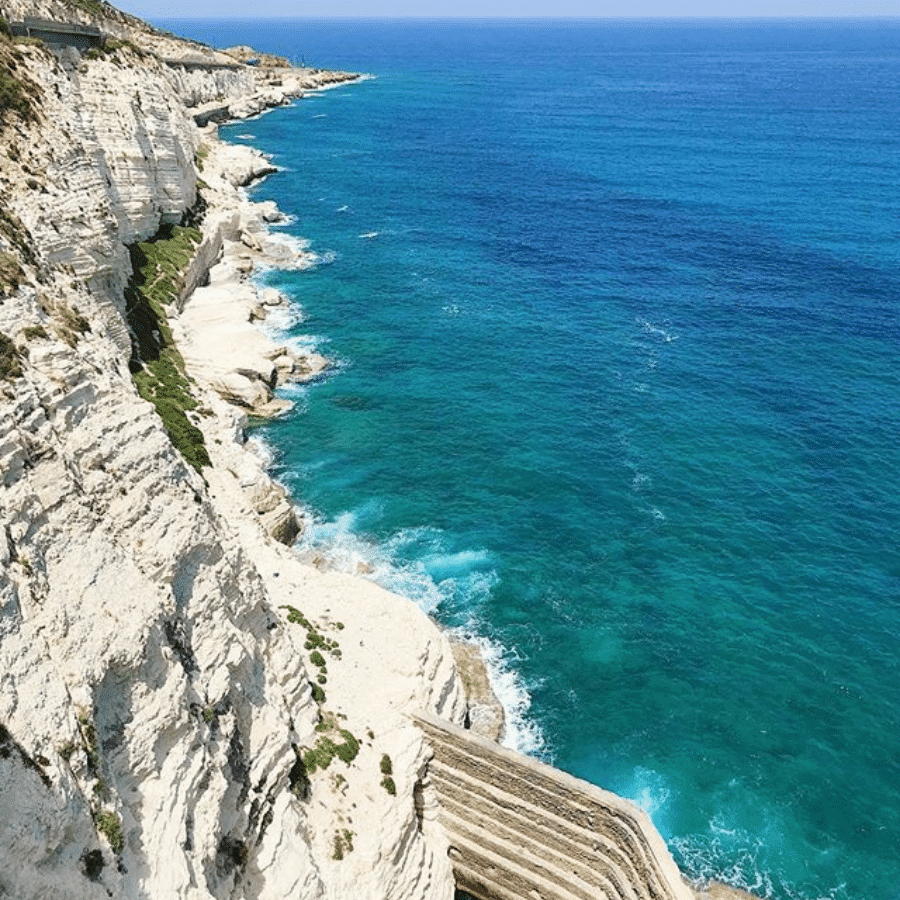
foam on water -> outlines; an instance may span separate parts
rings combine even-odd
[[[260,328],[275,340],[284,340],[294,328],[304,322],[306,318],[302,308],[299,304],[288,301],[279,305],[266,307],[266,318],[259,323]]]
[[[307,384],[298,382],[288,382],[279,386],[275,395],[282,399],[289,400],[293,405],[295,412],[301,413],[308,407],[309,393],[309,387]]]
[[[264,464],[268,469],[272,466],[277,458],[277,452],[273,445],[261,433],[253,433],[247,437],[246,445]]]
[[[280,216],[277,220],[266,223],[271,227],[287,227],[296,224],[299,220],[298,215],[285,213],[279,210]]]
[[[473,621],[470,627],[451,630],[452,636],[458,640],[477,645],[484,660],[491,687],[504,710],[504,733],[502,745],[521,753],[539,757],[543,757],[546,743],[541,727],[528,715],[531,704],[531,694],[516,666],[517,657],[514,652],[495,641],[490,640],[478,632]]]
[[[477,645],[482,653],[491,686],[504,709],[505,721],[504,745],[524,753],[540,755],[546,745],[541,729],[528,715],[532,696],[516,668],[517,653],[484,636],[478,629],[478,611],[496,582],[496,574],[490,567],[490,553],[474,550],[449,553],[442,551],[446,537],[437,529],[421,528],[402,531],[381,542],[373,542],[359,535],[359,521],[370,516],[379,502],[372,499],[367,509],[346,512],[329,522],[308,513],[305,530],[294,546],[301,557],[324,559],[335,569],[366,578],[414,602],[425,612],[434,615],[442,606],[451,605],[468,611],[469,625],[451,629],[451,636]],[[409,556],[412,548],[422,555],[418,560]]]
[[[664,807],[670,796],[671,790],[665,783],[663,776],[659,773],[639,765],[633,772],[634,783],[630,790],[625,792],[626,796],[647,813],[659,828]]]

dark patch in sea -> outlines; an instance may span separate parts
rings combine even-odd
[[[335,406],[345,409],[364,411],[376,409],[380,404],[372,399],[354,395],[336,395],[329,401]]]

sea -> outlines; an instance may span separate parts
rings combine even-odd
[[[280,170],[250,191],[253,199],[275,200],[289,218],[275,230],[304,254],[302,265],[261,275],[292,302],[268,327],[283,341],[326,354],[336,366],[317,383],[282,389],[295,404],[289,415],[254,429],[252,439],[311,519],[297,552],[316,553],[408,596],[447,628],[481,643],[509,717],[507,744],[633,800],[646,810],[689,876],[716,878],[774,900],[898,900],[900,896],[900,153],[900,20],[350,20],[171,21],[157,24],[217,46],[249,44],[306,65],[364,72],[368,77],[221,129],[222,137],[269,153]]]

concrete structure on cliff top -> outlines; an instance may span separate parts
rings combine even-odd
[[[523,756],[427,713],[415,717],[434,753],[427,772],[440,804],[438,818],[451,842],[449,852],[458,888],[481,900],[691,900],[695,895],[682,878],[664,843],[645,813],[628,801],[535,760]]]
[[[10,30],[14,35],[39,39],[52,46],[70,46],[83,50],[101,46],[103,37],[99,28],[95,26],[41,19],[33,17],[26,17],[20,22],[10,22]]]

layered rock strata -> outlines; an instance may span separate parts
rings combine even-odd
[[[663,842],[646,815],[628,801],[425,713],[416,718],[435,752],[427,776],[436,789],[440,821],[447,832],[458,885],[481,900],[519,900],[539,896],[548,900],[693,900],[693,892],[683,879]]]

